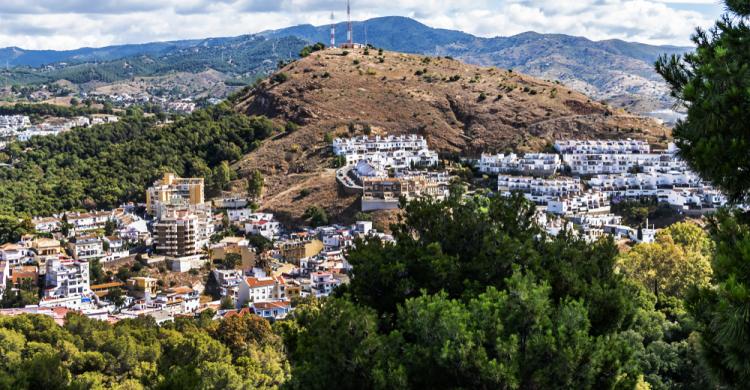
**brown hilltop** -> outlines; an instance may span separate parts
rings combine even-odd
[[[299,129],[290,134],[279,134],[236,164],[242,174],[258,168],[266,175],[267,187],[262,208],[278,213],[286,220],[297,219],[308,205],[317,204],[325,207],[331,215],[352,216],[357,210],[357,197],[338,194],[331,165],[331,157],[325,134],[347,136],[352,123],[359,135],[367,124],[378,134],[418,133],[425,136],[431,147],[445,154],[477,155],[482,152],[541,150],[553,140],[563,138],[643,138],[655,143],[668,134],[668,130],[652,121],[609,108],[561,85],[505,70],[472,66],[448,58],[433,58],[389,52],[379,56],[377,50],[350,50],[346,56],[342,50],[331,49],[315,53],[283,68],[276,76],[264,81],[239,100],[236,109],[251,115],[266,115],[281,125],[287,122],[298,123]],[[299,192],[307,188],[311,194],[304,196]]]

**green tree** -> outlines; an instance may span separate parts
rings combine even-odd
[[[329,221],[328,216],[325,210],[318,206],[309,206],[305,211],[302,217],[306,220],[308,220],[312,227],[317,227],[327,225]]]
[[[703,360],[714,376],[722,383],[734,388],[743,387],[750,379],[750,318],[746,314],[750,305],[750,272],[747,267],[750,262],[750,227],[728,212],[722,212],[712,224],[712,233],[716,246],[716,252],[712,262],[713,274],[713,286],[706,286],[692,290],[688,295],[686,305],[689,312],[697,321],[697,327],[700,332]]]
[[[750,9],[746,0],[727,0],[726,4],[729,14],[725,15],[708,31],[698,29],[692,38],[697,50],[682,56],[662,57],[656,64],[656,69],[671,87],[672,95],[687,106],[687,118],[677,123],[672,132],[681,155],[700,176],[711,181],[734,200],[739,201],[745,199],[750,188],[750,159],[747,152],[750,145],[750,134],[747,130],[747,124],[750,119],[750,70],[747,65],[750,61],[750,27],[747,22],[750,15]]]
[[[227,253],[223,261],[224,267],[231,270],[236,268],[242,264],[242,257],[240,254],[234,253]]]
[[[215,167],[213,172],[212,181],[215,187],[216,193],[226,190],[231,180],[231,170],[227,161],[223,161]]]
[[[29,219],[22,219],[6,215],[0,215],[0,244],[11,242],[12,243],[18,242],[22,235],[34,232],[34,227]]]
[[[264,179],[262,173],[258,170],[254,170],[247,180],[248,182],[248,197],[255,199],[259,199],[262,195],[263,190],[264,186]]]
[[[685,293],[693,286],[704,287],[708,285],[711,275],[710,253],[712,246],[707,234],[699,227],[692,223],[684,222],[673,225],[659,232],[655,242],[638,244],[628,252],[621,255],[618,264],[626,274],[637,280],[657,296],[664,294],[669,296],[684,297]]]

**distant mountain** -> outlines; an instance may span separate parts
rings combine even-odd
[[[673,104],[666,86],[653,69],[653,63],[661,54],[680,54],[692,49],[687,47],[657,46],[614,40],[596,41],[574,36],[528,32],[509,37],[480,38],[460,31],[432,28],[409,18],[401,17],[381,17],[353,23],[355,40],[389,50],[417,54],[454,57],[470,64],[508,68],[544,79],[557,80],[594,98],[641,113],[671,108]],[[11,72],[0,73],[0,81],[13,82],[46,82],[56,78],[65,78],[76,83],[88,80],[110,81],[135,76],[157,75],[172,71],[196,72],[211,69],[227,73],[230,78],[269,70],[257,65],[264,55],[275,64],[278,59],[294,58],[305,44],[317,42],[329,43],[331,26],[300,25],[287,28],[231,38],[217,38],[79,49],[66,51],[37,51],[14,48],[0,49],[0,65],[27,67],[54,66],[54,70],[25,69]],[[336,42],[344,42],[346,34],[346,23],[338,23],[336,27]]]
[[[658,46],[614,40],[594,41],[585,38],[559,34],[543,34],[528,32],[509,37],[483,38],[457,31],[432,28],[409,18],[401,17],[382,17],[354,23],[353,30],[356,41],[391,50],[418,54],[451,56],[471,64],[508,68],[541,78],[561,81],[570,87],[598,99],[611,101],[618,106],[630,107],[639,112],[671,107],[674,102],[669,98],[667,87],[654,70],[653,64],[661,54],[681,54],[693,49],[688,47]],[[270,37],[296,36],[310,42],[329,42],[330,26],[319,26],[303,25],[262,33]],[[336,40],[341,43],[345,38],[347,25],[340,22],[336,27]]]
[[[37,67],[50,64],[65,62],[71,62],[75,63],[109,61],[136,55],[159,55],[177,49],[193,46],[202,40],[181,40],[183,41],[162,42],[111,46],[100,48],[84,48],[63,51],[47,50],[27,50],[16,47],[0,48],[0,65]]]
[[[196,41],[187,41],[111,47],[98,49],[84,49],[67,52],[56,52],[48,58],[66,58],[65,62],[46,63],[42,52],[27,52],[21,57],[28,61],[44,62],[45,66],[36,68],[18,67],[0,71],[0,82],[5,81],[12,83],[44,83],[65,79],[77,85],[94,81],[109,83],[138,76],[154,76],[177,72],[199,73],[208,70],[218,71],[229,77],[248,78],[266,73],[276,68],[278,61],[292,59],[307,42],[292,36],[274,38],[268,38],[261,36],[247,35],[230,38],[214,38]],[[117,58],[112,60],[92,60],[90,59]]]

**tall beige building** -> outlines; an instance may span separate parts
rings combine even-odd
[[[201,205],[205,202],[204,193],[204,178],[181,178],[177,177],[172,173],[165,173],[161,180],[157,180],[152,187],[147,188],[146,199],[147,210],[153,214],[158,214],[160,205],[179,205],[194,206]]]
[[[213,233],[213,223],[209,214],[197,212],[191,210],[183,209],[166,208],[158,221],[154,223],[154,240],[157,252],[171,258],[177,258],[201,255],[203,247],[207,245],[210,237]]]

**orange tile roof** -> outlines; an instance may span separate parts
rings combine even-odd
[[[274,278],[266,278],[260,279],[253,277],[246,277],[245,280],[249,287],[252,288],[264,287],[271,286],[275,285],[276,281]]]

